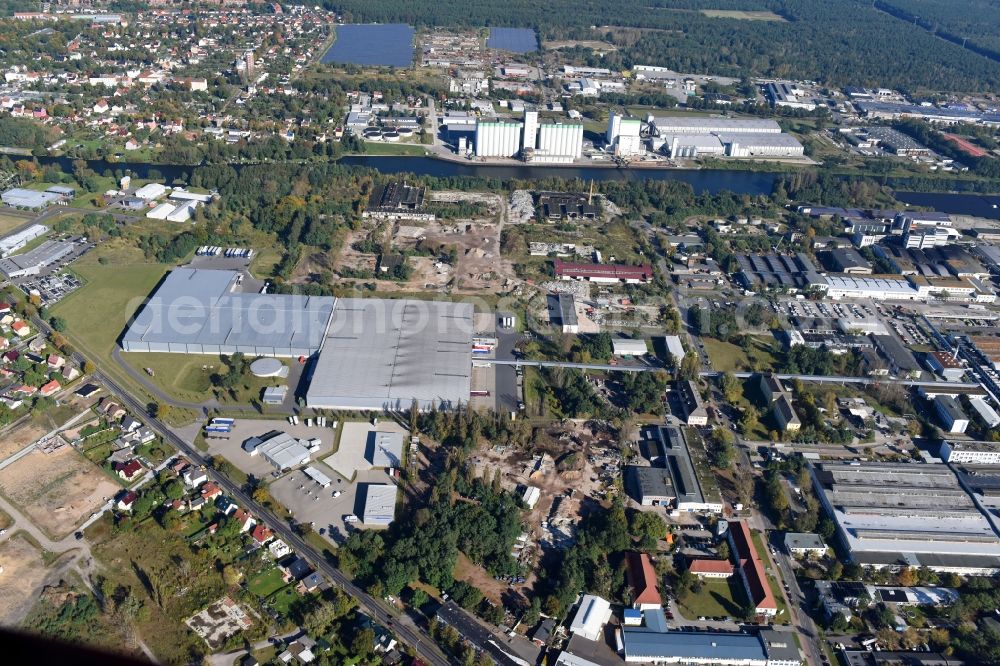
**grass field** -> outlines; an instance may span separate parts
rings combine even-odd
[[[262,597],[266,597],[286,586],[286,584],[283,580],[281,571],[275,566],[270,569],[263,572],[249,581],[248,586],[250,591]]]
[[[420,144],[398,143],[366,142],[365,147],[365,154],[370,155],[413,155],[420,156],[424,155],[426,151],[426,147]]]
[[[33,216],[24,214],[19,214],[12,211],[4,211],[0,213],[0,235],[5,235],[28,222]]]
[[[727,579],[704,579],[702,589],[697,593],[689,593],[679,604],[681,612],[689,619],[695,620],[700,617],[716,617],[723,616],[740,617],[744,594],[738,577],[734,575]]]
[[[748,354],[740,346],[712,338],[703,337],[702,341],[708,354],[713,369],[720,371],[763,370],[770,369],[776,361],[772,353],[772,348],[768,339],[754,338]]]
[[[770,11],[721,10],[709,9],[704,9],[699,12],[708,17],[715,18],[723,18],[754,21],[765,21],[786,22],[785,18],[777,14]]]
[[[122,257],[110,260],[106,265],[99,264],[97,253],[90,253],[74,264],[73,269],[87,283],[52,307],[53,314],[64,318],[67,322],[69,332],[82,350],[99,360],[111,362],[111,352],[130,317],[136,312],[142,301],[151,291],[170,266],[162,264],[122,261]]]
[[[155,399],[144,387],[130,378],[118,365],[112,356],[118,338],[143,301],[170,267],[166,264],[146,263],[138,249],[125,247],[112,241],[84,256],[73,265],[73,271],[82,278],[85,284],[51,307],[52,314],[66,320],[67,334],[77,349],[98,365],[100,369],[122,384],[131,387],[139,399]],[[170,422],[184,423],[190,415],[177,408],[171,412]],[[108,260],[106,264],[99,263],[102,256]]]
[[[211,374],[224,370],[218,357],[194,355],[190,356],[167,353],[122,353],[122,357],[134,368],[142,372],[147,368],[153,370],[154,376],[149,379],[168,393],[184,401],[197,401],[204,398],[211,389]]]

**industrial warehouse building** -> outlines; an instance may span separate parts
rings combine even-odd
[[[47,225],[35,223],[0,239],[0,257],[2,257],[19,250],[24,247],[31,241],[48,233],[50,229]]]
[[[693,117],[669,116],[667,117],[650,117],[649,122],[661,136],[669,134],[708,134],[717,133],[740,134],[779,134],[783,131],[776,121],[768,119],[743,119],[712,117]]]
[[[322,348],[317,359],[306,398],[309,408],[378,410],[391,409],[408,409],[415,399],[421,409],[455,407],[470,400],[473,317],[472,304],[430,301],[345,298],[337,301]]]
[[[630,663],[766,666],[798,666],[802,661],[793,636],[789,633],[763,629],[754,634],[729,632],[707,632],[659,631],[637,627],[625,627],[622,631],[625,662]]]
[[[22,254],[13,255],[0,259],[0,271],[9,278],[15,278],[39,274],[42,268],[56,263],[74,252],[77,246],[73,241],[61,241],[47,240],[37,247]]]
[[[367,526],[387,526],[391,524],[394,518],[397,489],[396,485],[384,484],[370,484],[365,487],[364,496],[364,507],[361,521]]]
[[[821,463],[811,469],[815,487],[825,509],[837,525],[839,538],[854,563],[879,567],[927,567],[936,571],[948,571],[963,574],[992,574],[1000,572],[1000,539],[969,493],[961,486],[955,472],[945,464],[881,463],[863,462],[859,463]]]
[[[412,300],[360,299],[273,294],[244,291],[244,274],[238,271],[179,268],[169,273],[120,338],[121,347],[127,352],[161,352],[207,354],[231,354],[240,352],[249,356],[306,357],[317,355],[306,397],[311,408],[373,410],[408,409],[415,399],[421,408],[454,408],[470,399],[473,316],[472,304]]]
[[[164,352],[198,354],[231,354],[239,352],[254,356],[309,356],[320,350],[336,301],[333,297],[269,294],[242,291],[243,274],[237,271],[178,268],[170,272],[121,337],[121,346],[127,352]]]

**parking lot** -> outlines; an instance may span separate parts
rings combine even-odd
[[[303,421],[296,427],[283,420],[237,419],[231,432],[226,435],[207,437],[206,441],[211,455],[220,455],[246,474],[250,474],[263,479],[271,477],[276,470],[269,462],[260,455],[252,457],[241,449],[243,442],[251,437],[260,436],[272,431],[283,431],[294,437],[306,440],[317,437],[321,442],[319,451],[312,455],[312,461],[320,460],[332,451],[335,431],[330,428],[322,428],[317,426],[307,427]]]
[[[276,500],[291,511],[297,521],[311,524],[314,530],[335,544],[341,543],[349,532],[343,517],[352,514],[359,517],[363,514],[363,497],[357,492],[368,484],[392,484],[390,477],[382,470],[359,471],[353,483],[343,479],[322,461],[311,465],[331,477],[332,483],[324,489],[300,470],[294,470],[270,484],[269,489]],[[355,528],[364,528],[363,523],[354,523]]]

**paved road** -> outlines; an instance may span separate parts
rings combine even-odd
[[[448,666],[449,660],[436,646],[431,638],[407,616],[388,610],[387,606],[358,588],[345,574],[324,559],[317,550],[306,542],[285,522],[256,502],[236,484],[216,471],[208,468],[207,475],[241,506],[245,507],[303,558],[357,601],[362,609],[378,622],[393,631],[400,640],[412,647],[420,658],[430,666]],[[145,420],[168,443],[176,448],[196,464],[205,465],[205,460],[201,453],[179,437],[161,422],[147,416]],[[97,371],[94,376],[120,397],[130,409],[140,414],[145,412],[145,407],[123,388],[102,372]]]
[[[240,649],[231,652],[215,654],[207,656],[205,660],[209,666],[232,666],[237,659],[250,652],[245,649]],[[259,641],[250,646],[250,651],[255,651],[260,650],[272,644],[272,641],[285,641],[298,638],[304,635],[304,630],[298,629],[281,636],[273,637]]]

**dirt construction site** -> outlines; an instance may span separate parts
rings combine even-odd
[[[500,445],[480,452],[472,461],[477,473],[490,479],[499,469],[502,486],[522,496],[527,486],[539,489],[537,502],[526,519],[526,536],[515,545],[516,555],[528,570],[532,569],[540,548],[565,549],[575,541],[575,529],[588,504],[603,501],[605,490],[619,474],[621,457],[613,433],[593,422],[577,422],[568,420],[544,429],[536,429],[530,449],[514,451]],[[522,583],[514,584],[492,580],[484,571],[468,562],[460,562],[455,575],[473,583],[492,599],[497,600],[509,589],[516,591],[530,587],[534,581],[533,573]]]
[[[63,446],[48,453],[36,449],[0,471],[0,489],[10,501],[20,507],[32,521],[54,539],[60,539],[66,536],[118,491],[122,488],[96,466],[70,446]]]
[[[325,274],[333,274],[333,282],[363,280],[381,291],[423,291],[430,290],[460,294],[494,293],[513,286],[514,272],[512,264],[501,257],[500,242],[503,221],[508,215],[508,207],[503,197],[490,193],[444,191],[429,193],[428,200],[440,216],[434,221],[411,221],[367,220],[363,227],[347,234],[341,247],[330,253],[313,253],[304,257],[294,272],[292,282],[316,282]],[[379,266],[378,247],[388,255],[406,254],[409,276],[405,279],[389,279],[388,271]],[[441,261],[453,250],[454,262]],[[447,213],[453,205],[456,212]]]
[[[48,572],[40,550],[21,535],[15,535],[0,545],[0,620],[0,624],[10,626],[17,623],[36,601],[38,590],[47,576]]]

